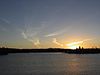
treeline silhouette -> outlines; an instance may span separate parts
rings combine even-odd
[[[10,48],[6,48],[2,47],[4,48],[0,48],[0,55],[7,55],[9,53],[31,53],[31,52],[36,53],[40,53],[44,52],[42,53],[49,52],[54,52],[52,53],[59,52],[72,54],[91,54],[100,53],[100,48],[86,48],[88,49],[80,48],[80,47],[76,49],[68,49],[58,48],[54,48],[40,49],[22,49]]]

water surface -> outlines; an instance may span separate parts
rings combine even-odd
[[[82,54],[84,55],[78,54],[74,54],[58,53],[18,53],[14,54],[11,54],[3,56],[0,56],[0,75],[100,75],[100,54]]]

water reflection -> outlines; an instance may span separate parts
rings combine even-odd
[[[66,55],[66,58],[67,60],[70,60],[66,62],[66,64],[67,66],[66,67],[68,68],[66,69],[66,74],[68,74],[68,75],[90,75],[91,74],[91,75],[97,75],[99,71],[98,72],[96,72],[92,70],[95,70],[99,68],[93,67],[99,64],[96,64],[97,62],[94,61],[96,58],[94,59],[92,57],[89,57],[89,55],[81,55],[79,54],[79,55],[78,54],[76,55],[75,54],[72,54],[72,55]],[[99,63],[100,61],[98,61]],[[94,64],[95,63],[95,65]],[[91,56],[91,55],[90,56]],[[100,68],[100,67],[99,67]]]
[[[37,53],[37,54],[32,53],[26,54],[28,53],[24,53],[22,54],[9,54],[8,56],[0,57],[0,75],[99,75],[100,73],[100,62],[99,57],[100,57],[99,53],[98,55],[93,54],[95,55],[79,55],[77,54],[78,55],[72,54],[63,54],[65,53],[60,54],[56,53],[58,54],[49,53],[45,54],[41,54]]]

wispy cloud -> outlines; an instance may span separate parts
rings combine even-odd
[[[7,25],[11,25],[10,21],[7,20],[3,18],[0,18],[0,22],[1,21],[7,24]],[[8,31],[7,27],[5,27],[5,26],[1,24],[0,26],[0,30],[5,31],[5,32]]]
[[[35,39],[34,42],[34,43],[35,46],[39,46],[40,44],[40,40],[39,39]]]
[[[85,39],[85,40],[74,42],[67,44],[67,46],[71,46],[79,44],[81,44],[86,41],[93,40],[91,39]]]
[[[50,37],[54,36],[59,35],[65,32],[67,30],[60,30],[62,31],[58,31],[45,35],[45,37]]]
[[[8,24],[10,24],[10,21],[6,19],[2,18],[0,18],[0,20]]]
[[[28,37],[25,33],[25,32],[20,33],[22,34],[23,38],[33,43],[34,41],[33,40],[28,38]]]
[[[52,42],[60,46],[63,46],[63,44],[59,43],[56,38],[55,39],[54,37]]]
[[[18,31],[17,25],[13,24],[12,23],[12,22],[4,18],[1,18],[0,16],[0,21],[1,25],[0,23],[0,29],[3,31],[13,31],[11,30],[15,31]],[[20,29],[20,28],[19,27],[19,29]]]
[[[23,38],[34,44],[35,46],[39,47],[40,43],[40,40],[36,38],[37,39],[30,39],[25,33],[25,32],[20,33],[22,34]]]
[[[66,27],[62,29],[56,31],[46,35],[43,37],[51,37],[63,34],[64,33],[70,29],[71,27],[72,26],[67,26],[69,27]]]
[[[25,25],[25,29],[23,29],[25,30],[21,29],[21,33],[24,39],[25,39],[31,42],[36,46],[39,47],[41,43],[40,42],[39,35],[44,28],[45,26],[46,25],[42,23],[40,26],[36,27],[32,27],[32,26],[28,24],[29,25]]]

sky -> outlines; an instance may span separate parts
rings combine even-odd
[[[67,48],[71,47],[68,45],[71,45],[76,46],[74,45],[80,46],[78,45],[85,47],[85,48],[96,47],[100,47],[100,5],[100,0],[0,0],[0,46],[18,48]]]

